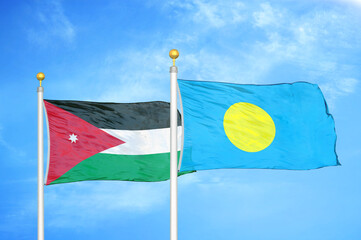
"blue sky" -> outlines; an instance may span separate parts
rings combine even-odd
[[[301,240],[361,239],[361,141],[360,81],[361,77],[361,0],[301,1],[284,0],[270,1],[217,1],[195,0],[173,1],[29,1],[0,1],[0,66],[2,79],[0,83],[0,239],[35,239],[37,219],[37,149],[36,72],[43,71],[47,77],[43,82],[45,98],[124,102],[159,100],[169,100],[169,67],[172,63],[167,52],[175,47],[181,52],[178,60],[179,78],[226,82],[262,84],[301,81],[316,83],[321,87],[335,120],[337,135],[337,151],[342,166],[308,171],[264,170],[218,170],[202,171],[179,178],[179,239],[228,239],[286,239]],[[151,183],[109,182],[82,182],[45,187],[45,239],[169,239],[169,182]]]

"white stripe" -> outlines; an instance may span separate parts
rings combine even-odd
[[[143,155],[150,154],[163,153],[170,152],[170,128],[161,128],[163,129],[139,130],[127,130],[105,129],[101,129],[111,135],[124,141],[125,143],[112,148],[106,150],[101,153],[131,155]],[[178,140],[178,150],[181,150],[181,145],[182,127],[178,126],[177,130]]]

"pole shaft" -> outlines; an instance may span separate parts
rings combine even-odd
[[[178,174],[177,157],[177,74],[178,70],[176,66],[172,66],[170,69],[171,93],[170,114],[170,143],[171,147],[170,152],[170,240],[178,240],[178,227],[177,190],[177,178]]]
[[[38,240],[44,240],[44,185],[43,180],[44,182],[43,171],[44,162],[43,139],[43,94],[44,90],[41,86],[37,88],[38,102]]]

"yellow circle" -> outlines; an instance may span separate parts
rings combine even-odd
[[[268,147],[272,142],[275,136],[276,130],[275,125],[272,119],[268,113],[261,108],[253,104],[244,102],[234,103],[225,113],[223,123],[225,132],[230,141],[238,148],[244,151],[249,152],[257,152],[262,150]]]

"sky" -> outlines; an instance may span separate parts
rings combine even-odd
[[[232,0],[214,1],[198,0],[70,1],[51,0],[47,1],[2,1],[0,3],[0,67],[1,71],[0,96],[0,239],[36,239],[37,231],[37,72],[45,72],[44,97],[50,99],[126,102],[169,100],[169,68],[172,62],[168,55],[169,49],[176,48],[181,53],[177,61],[179,79],[259,84],[267,84],[304,81],[319,84],[335,121],[337,140],[336,150],[342,166],[305,171],[232,169],[200,171],[180,177],[178,187],[179,239],[276,240],[332,240],[361,238],[361,110],[361,83],[361,0],[312,0],[238,1]],[[45,186],[45,239],[126,239],[169,240],[169,182],[143,183],[108,181],[91,181]]]

